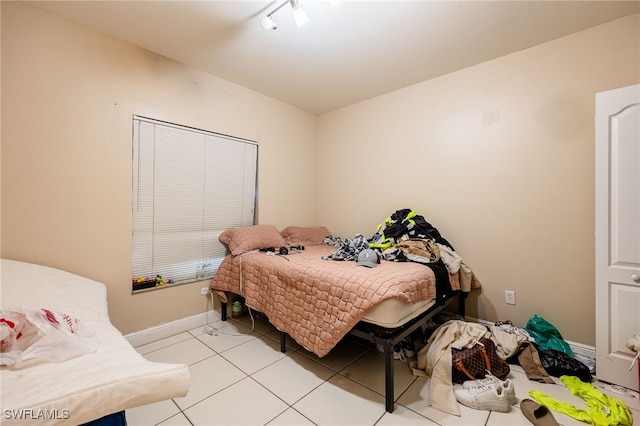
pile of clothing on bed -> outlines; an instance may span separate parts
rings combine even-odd
[[[470,291],[473,274],[471,269],[455,251],[452,244],[447,241],[436,228],[426,221],[424,217],[413,210],[407,208],[396,211],[379,224],[374,234],[368,240],[361,234],[356,234],[353,239],[346,239],[328,235],[324,243],[339,248],[336,252],[322,258],[326,260],[355,261],[363,250],[372,249],[376,251],[381,258],[389,261],[404,262],[410,261],[420,263],[432,269],[436,278],[436,298],[440,300],[449,298],[453,292],[448,275],[460,272],[460,280],[461,290],[466,292]]]

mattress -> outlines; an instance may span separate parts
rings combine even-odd
[[[99,345],[96,352],[76,357],[60,363],[43,363],[15,370],[4,367],[0,369],[2,424],[25,424],[25,420],[36,419],[38,425],[59,424],[78,425],[125,409],[186,395],[189,385],[189,371],[186,365],[150,362],[137,353],[120,332],[111,324],[108,311],[105,284],[50,267],[3,259],[0,268],[2,298],[0,305],[3,309],[20,308],[44,308],[72,316],[83,322],[87,329],[95,332],[94,337]]]
[[[432,307],[437,302],[433,299],[427,300],[423,300],[410,304],[405,303],[395,299],[388,299],[379,304],[365,315],[361,321],[376,325],[382,327],[391,329],[399,327]]]
[[[327,354],[355,324],[362,320],[392,328],[422,313],[436,297],[436,279],[432,270],[427,266],[412,262],[389,262],[384,260],[374,269],[358,266],[354,262],[344,261],[322,260],[322,256],[331,254],[336,248],[324,245],[307,246],[305,250],[284,256],[271,256],[265,253],[249,252],[242,255],[226,257],[209,285],[226,302],[226,292],[242,295],[247,306],[265,314],[276,328],[287,333],[305,348],[321,357]],[[453,290],[459,290],[459,281],[454,277],[450,279]]]
[[[361,321],[376,325],[381,327],[390,329],[399,327],[418,316],[422,313],[430,309],[437,302],[433,299],[423,300],[419,300],[412,303],[406,303],[398,299],[394,298],[385,300],[366,313]],[[459,273],[449,274],[449,279],[452,289],[457,290],[461,290],[460,277]],[[472,282],[472,288],[478,288],[480,284],[474,274]]]

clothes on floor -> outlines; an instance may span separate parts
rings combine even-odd
[[[588,408],[586,409],[580,409],[566,402],[560,401],[538,390],[533,390],[529,391],[529,395],[538,403],[560,413],[565,414],[577,420],[588,423],[595,426],[629,426],[633,425],[633,417],[630,410],[625,403],[618,399],[604,394],[589,383],[586,383],[574,376],[561,376],[560,379],[573,394],[583,399]]]
[[[428,404],[434,408],[453,415],[460,416],[461,412],[453,390],[452,375],[452,355],[451,348],[460,349],[470,347],[472,343],[483,337],[489,337],[487,328],[481,324],[455,320],[451,320],[442,325],[433,333],[428,342],[417,354],[417,361],[412,362],[410,366],[414,375],[425,377],[431,377],[428,400]]]
[[[548,375],[541,363],[538,352],[534,345],[530,344],[526,344],[518,355],[518,362],[523,368],[528,379],[539,382],[552,384],[556,382]]]
[[[499,356],[505,360],[520,351],[522,345],[528,343],[528,339],[524,335],[512,333],[506,331],[500,327],[495,325],[488,328],[491,333],[491,340],[493,340],[496,345],[496,349]]]

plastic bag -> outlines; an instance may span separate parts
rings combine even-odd
[[[573,358],[573,353],[570,347],[563,339],[559,331],[550,323],[538,315],[536,313],[527,323],[525,329],[534,339],[538,347],[542,350],[551,349],[563,352]]]
[[[89,332],[79,320],[68,315],[55,312],[45,309],[13,309],[9,310],[0,310],[0,365],[13,369],[17,369],[45,362],[59,362],[88,353],[95,352],[98,346],[94,339],[92,339],[93,333]]]
[[[557,377],[566,376],[573,376],[577,377],[584,382],[589,383],[594,380],[587,365],[576,359],[575,359],[563,352],[551,349],[546,350],[541,350],[538,352],[541,363],[542,366],[549,375]]]

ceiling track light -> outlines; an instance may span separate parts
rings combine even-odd
[[[269,30],[273,30],[277,29],[277,25],[273,19],[272,20],[272,15],[283,7],[287,4],[290,4],[293,10],[294,18],[295,22],[298,27],[302,27],[304,25],[308,22],[308,18],[301,6],[299,0],[286,0],[261,19],[260,24],[263,29]]]

